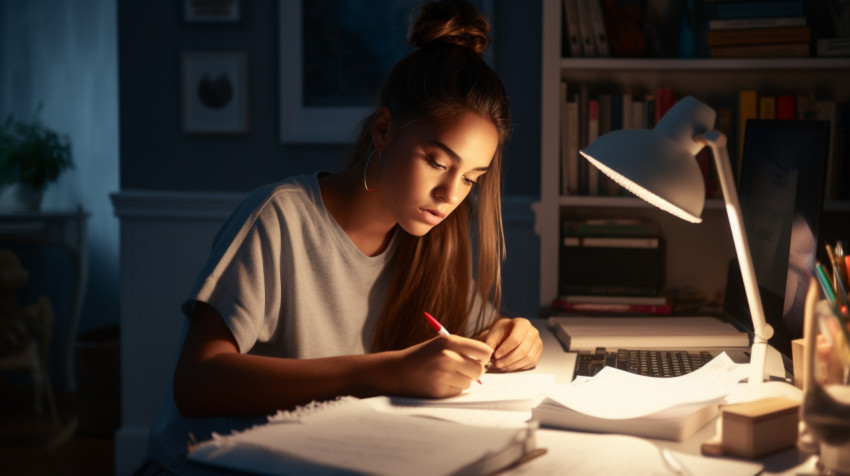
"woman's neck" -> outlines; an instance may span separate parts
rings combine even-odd
[[[363,187],[362,178],[356,173],[349,171],[319,177],[319,182],[322,199],[327,210],[358,248],[367,256],[376,256],[385,250],[391,239],[396,222],[386,208],[378,191],[367,192]]]

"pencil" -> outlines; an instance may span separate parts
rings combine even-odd
[[[820,261],[816,261],[815,265],[816,269],[816,275],[824,293],[828,300],[830,305],[835,305],[835,295],[833,290],[829,279],[825,271],[823,266]]]

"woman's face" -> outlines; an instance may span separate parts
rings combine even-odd
[[[475,183],[487,170],[498,146],[498,131],[490,120],[471,113],[467,113],[452,121],[440,123],[430,122],[417,123],[393,135],[383,152],[383,168],[378,188],[388,209],[402,228],[414,236],[424,235],[451,213],[467,197]]]

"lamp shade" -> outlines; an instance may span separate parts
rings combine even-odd
[[[706,145],[696,138],[713,128],[716,115],[713,109],[691,97],[686,97],[675,104],[664,116],[654,130],[628,129],[613,131],[599,137],[581,151],[581,155],[623,187],[652,204],[685,220],[696,223],[700,222],[705,202],[705,187],[703,175],[694,156]]]

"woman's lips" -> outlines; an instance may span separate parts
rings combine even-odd
[[[445,214],[436,209],[420,208],[419,210],[424,219],[428,224],[433,225],[437,225],[445,218]]]

